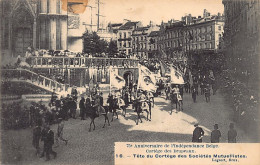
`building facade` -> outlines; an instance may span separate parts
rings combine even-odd
[[[134,22],[127,20],[127,22],[126,22],[118,29],[117,34],[117,45],[119,53],[126,54],[124,55],[128,56],[132,54],[132,35],[133,31],[139,27],[142,27],[141,22]]]
[[[159,30],[159,27],[154,25],[151,22],[150,25],[145,27],[140,27],[134,30],[132,34],[133,50],[133,54],[140,58],[145,59],[149,58],[148,57],[148,55],[151,49],[150,37],[149,36],[152,31],[156,31]]]
[[[7,58],[16,57],[19,55],[24,57],[26,50],[30,47],[33,49],[60,50],[82,51],[82,34],[84,31],[84,27],[82,30],[82,26],[79,14],[75,14],[69,11],[68,10],[68,6],[73,5],[73,2],[68,1],[54,0],[1,0],[1,7],[2,11],[1,16],[1,37],[2,57]]]
[[[240,0],[235,1],[229,0],[223,0],[225,16],[225,31],[224,35],[225,53],[229,63],[228,64],[230,68],[234,69],[237,73],[258,75],[257,71],[259,67],[259,43],[260,45],[259,36],[259,15],[260,5],[259,0],[250,0],[246,1]]]
[[[197,18],[190,15],[182,17],[182,21],[178,21],[172,20],[168,21],[168,23],[162,23],[158,37],[157,47],[163,57],[169,56],[171,57],[178,56],[185,53],[185,52],[196,51],[211,50],[216,51],[221,48],[220,43],[223,37],[224,29],[224,19],[220,14],[211,16],[205,9],[204,12],[203,17],[200,16]]]
[[[149,50],[148,54],[148,58],[154,58],[158,57],[159,52],[158,51],[158,42],[159,32],[161,31],[157,30],[159,31],[152,31],[148,36],[148,50]]]

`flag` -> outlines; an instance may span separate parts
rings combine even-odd
[[[167,67],[166,63],[165,65],[162,61],[160,61],[161,75],[164,77],[166,73]]]
[[[176,84],[184,84],[184,82],[183,75],[173,67],[171,67],[171,83]]]
[[[137,89],[140,89],[146,91],[150,91],[155,92],[156,90],[156,81],[154,82],[153,78],[155,79],[154,75],[148,75],[146,71],[142,69],[144,69],[143,67],[139,67],[139,75],[138,80]]]
[[[139,65],[139,68],[141,71],[142,72],[146,75],[150,77],[151,81],[155,84],[156,84],[156,79],[153,73],[146,67],[142,65]]]
[[[117,89],[122,89],[125,85],[125,81],[123,77],[119,76],[113,68],[110,68],[110,88],[114,90],[114,89],[119,90]]]

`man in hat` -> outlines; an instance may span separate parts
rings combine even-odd
[[[211,143],[219,143],[221,135],[221,133],[218,129],[218,124],[215,124],[214,127],[214,129],[211,133]]]
[[[81,97],[81,99],[79,103],[80,112],[81,120],[85,120],[85,98],[83,97]]]
[[[109,93],[107,101],[108,106],[109,110],[109,112],[112,112],[113,106],[113,95],[110,93]]]
[[[53,91],[51,95],[51,104],[52,104],[56,101],[57,97],[55,90],[54,88]]]
[[[194,86],[191,87],[192,98],[194,103],[196,102],[197,91],[196,90]]]
[[[64,139],[63,137],[63,133],[64,123],[61,117],[60,119],[59,117],[58,121],[58,125],[56,139],[56,144],[58,144],[54,147],[58,147],[59,145],[59,140],[60,140],[64,141],[67,146],[68,140]]]
[[[73,119],[76,119],[76,113],[77,105],[75,99],[74,101],[72,97],[70,97],[69,100],[70,115]]]
[[[54,132],[51,130],[49,125],[47,125],[46,128],[46,138],[44,139],[44,143],[45,149],[44,149],[46,153],[46,161],[50,160],[50,155],[51,153],[54,157],[55,159],[57,155],[57,153],[52,150],[52,147],[54,143]]]
[[[166,100],[170,99],[169,98],[170,91],[170,87],[167,83],[166,85],[165,92],[166,96]]]
[[[229,127],[228,136],[228,143],[236,143],[237,132],[234,128],[234,123],[230,123]]]
[[[198,126],[198,123],[195,123],[194,126],[195,128],[193,132],[192,142],[202,143],[202,139],[204,135],[204,132],[202,128]]]
[[[209,84],[207,84],[204,91],[205,96],[206,100],[206,102],[210,102],[210,88]]]
[[[41,137],[41,132],[40,121],[38,121],[36,126],[33,130],[33,146],[34,146],[36,150],[36,154],[37,156],[40,152],[39,142]]]

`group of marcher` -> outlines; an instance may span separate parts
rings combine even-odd
[[[41,122],[38,122],[36,125],[33,130],[33,139],[32,143],[34,147],[36,150],[35,154],[40,156],[40,158],[46,156],[46,161],[50,160],[50,153],[55,159],[57,156],[57,154],[52,148],[56,140],[56,146],[53,147],[58,147],[60,142],[60,141],[64,141],[67,146],[68,140],[64,139],[63,136],[63,132],[64,124],[62,118],[59,118],[58,121],[58,125],[56,134],[50,129],[50,125],[46,123],[42,126]],[[40,146],[40,141],[44,142],[43,143],[43,147],[42,152]]]
[[[192,142],[202,143],[202,139],[204,135],[204,131],[203,128],[199,127],[198,123],[197,123],[195,124],[194,125],[195,129],[194,129],[192,138]],[[230,123],[228,133],[227,132],[228,138],[228,143],[236,143],[237,132],[234,127],[234,123]],[[211,143],[220,143],[221,133],[219,129],[218,124],[216,124],[214,125],[214,129],[211,133]]]

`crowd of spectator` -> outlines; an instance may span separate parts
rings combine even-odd
[[[33,50],[32,48],[28,47],[26,52],[24,56],[24,57],[29,58],[33,56],[40,57],[87,57],[91,58],[95,57],[112,58],[130,58],[130,56],[123,53],[117,53],[113,55],[106,53],[90,53],[74,52],[67,50],[51,50],[39,49]]]
[[[225,70],[221,73],[219,83],[220,83],[222,88],[221,89],[226,96],[227,100],[232,102],[232,104],[234,112],[233,119],[238,123],[242,125],[245,129],[249,129],[250,126],[255,125],[260,122],[259,121],[259,115],[258,111],[259,107],[258,99],[259,101],[258,91],[258,87],[254,87],[254,89],[252,89],[245,83],[240,81],[235,77],[231,75],[233,75],[232,71],[227,69],[228,70]]]

